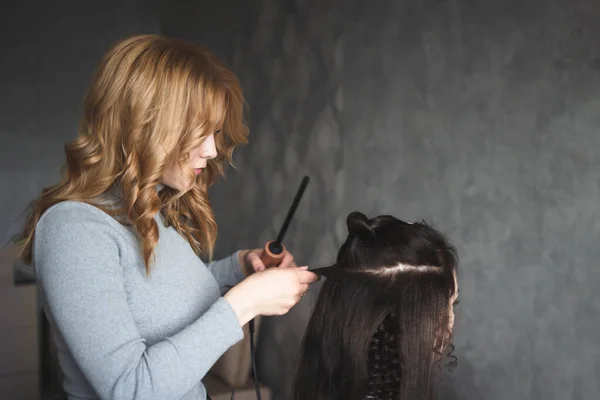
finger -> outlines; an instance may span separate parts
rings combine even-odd
[[[312,283],[318,280],[318,276],[314,273],[306,270],[299,270],[301,271],[297,271],[299,278],[300,283]]]
[[[321,277],[321,275],[319,274],[315,274],[316,276],[314,280],[310,283],[320,281]],[[308,270],[308,266],[300,266],[302,267],[297,267],[297,269],[301,270],[306,271]],[[315,273],[311,271],[310,271],[308,272]]]
[[[285,251],[284,256],[281,263],[277,266],[280,268],[289,268],[293,267],[294,262],[294,258],[290,252],[286,250],[286,253]]]
[[[256,272],[265,270],[266,268],[264,264],[261,260],[258,254],[254,252],[252,252],[248,254],[247,259],[255,272],[256,270]]]

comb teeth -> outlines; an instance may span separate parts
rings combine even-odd
[[[330,275],[340,271],[337,267],[333,266],[329,266],[331,267],[324,267],[320,268],[312,269],[310,271],[320,276],[324,276],[326,277],[330,276]]]

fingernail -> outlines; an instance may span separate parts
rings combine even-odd
[[[307,268],[308,270],[308,266],[300,266],[302,267],[298,267],[298,268],[306,270]]]

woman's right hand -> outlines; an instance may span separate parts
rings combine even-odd
[[[295,305],[299,302],[302,296],[308,289],[310,284],[319,279],[316,274],[307,270],[308,266],[282,269],[272,268],[254,273],[226,293],[224,297],[230,304],[236,313],[239,321],[242,326],[258,315],[284,315]]]

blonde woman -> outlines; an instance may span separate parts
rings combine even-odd
[[[35,267],[45,311],[57,334],[56,344],[68,399],[206,399],[207,394],[200,380],[227,349],[243,338],[242,326],[257,315],[283,315],[297,303],[316,275],[296,265],[288,252],[279,268],[266,269],[259,259],[260,249],[241,250],[227,258],[204,265],[201,255],[211,259],[217,228],[206,191],[222,173],[236,146],[247,142],[247,129],[243,120],[243,95],[235,74],[204,47],[155,35],[142,35],[121,40],[104,55],[86,96],[79,137],[66,146],[66,168],[61,182],[48,188],[33,204],[22,238],[24,260]]]

